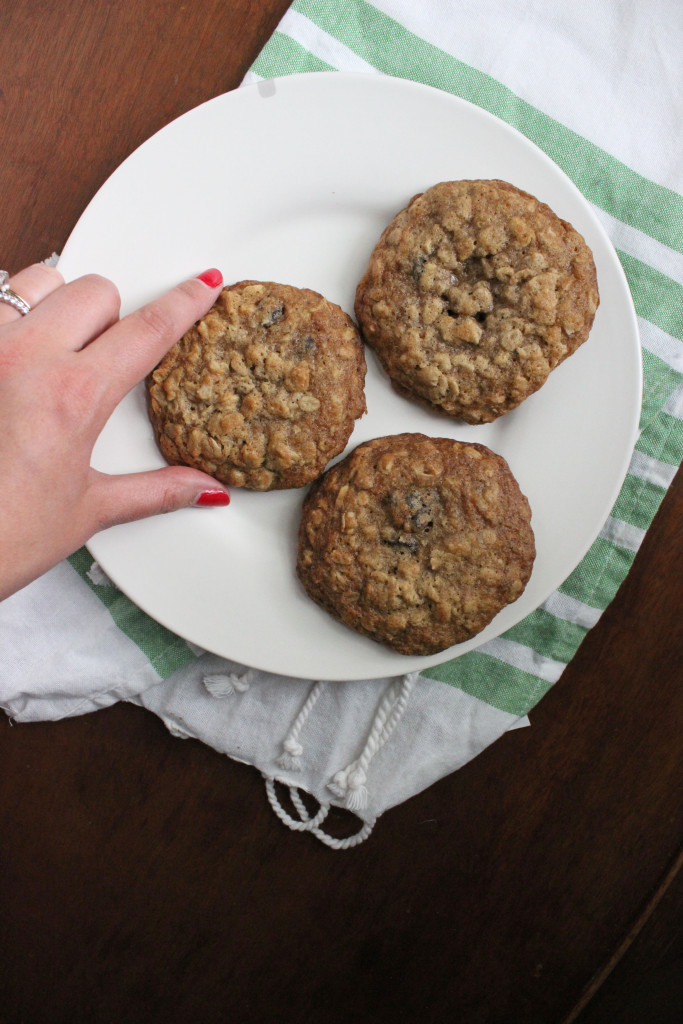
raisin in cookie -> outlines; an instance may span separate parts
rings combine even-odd
[[[504,459],[481,445],[408,433],[378,438],[361,445],[317,480],[305,498],[299,532],[297,573],[309,596],[339,621],[405,655],[431,655],[478,634],[504,606],[521,596],[531,573],[536,552],[528,504]]]
[[[365,412],[364,382],[366,368],[362,342],[354,323],[342,309],[314,291],[268,282],[243,281],[224,289],[210,311],[171,350],[147,379],[149,412],[160,449],[170,463],[194,466],[228,485],[261,491],[304,486],[318,476],[329,461],[346,447],[356,419]]]
[[[551,371],[587,339],[599,301],[594,259],[582,236],[543,203],[504,181],[443,181],[419,195],[386,228],[374,250],[356,294],[356,315],[367,343],[373,347],[398,391],[426,402],[470,423],[489,422],[509,411],[542,386]]]

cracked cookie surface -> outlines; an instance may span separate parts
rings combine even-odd
[[[357,418],[366,411],[364,383],[366,368],[362,341],[351,318],[339,307],[313,291],[270,282],[243,281],[223,289],[212,309],[175,345],[147,379],[148,407],[157,442],[168,463],[193,466],[232,486],[262,491],[304,486],[320,475],[328,462],[345,448]]]
[[[299,531],[297,573],[309,596],[340,622],[404,655],[426,655],[440,652],[479,633],[504,606],[520,597],[531,574],[535,553],[529,506],[505,460],[482,445],[409,433],[378,438],[361,445],[314,483],[304,502]]]
[[[514,408],[543,385],[551,371],[587,340],[599,301],[596,273],[592,254],[581,235],[543,203],[505,181],[443,181],[412,199],[382,233],[356,292],[355,313],[366,342],[374,348],[397,390],[471,423],[489,422]]]

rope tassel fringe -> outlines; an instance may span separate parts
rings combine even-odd
[[[283,743],[283,752],[277,760],[278,766],[284,770],[298,772],[302,771],[302,763],[303,747],[299,741],[299,736],[310,714],[325,686],[324,682],[318,681],[311,687],[308,696]]]
[[[345,768],[335,773],[327,787],[334,796],[343,801],[346,808],[352,811],[365,810],[368,805],[368,789],[366,784],[371,763],[376,754],[387,741],[405,712],[411,692],[420,673],[409,673],[400,680],[390,684],[381,700],[369,732],[365,746],[360,757]]]

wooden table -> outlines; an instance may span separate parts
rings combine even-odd
[[[461,1021],[470,1024],[679,1021],[683,956],[681,856],[683,795],[680,536],[683,508],[683,481],[679,473],[621,591],[558,684],[531,715],[532,728],[508,734],[470,765],[382,817],[371,840],[353,852],[336,853],[284,828],[270,812],[257,772],[232,762],[197,742],[173,739],[155,717],[131,705],[59,723],[15,726],[0,720],[0,1020],[5,1024],[318,1021],[336,1022]],[[286,0],[99,0],[13,0],[0,11],[1,261],[11,271],[61,248],[85,205],[118,164],[154,131],[200,102],[237,86],[288,5]]]

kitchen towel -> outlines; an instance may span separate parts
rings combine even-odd
[[[514,126],[548,154],[580,188],[612,240],[628,280],[637,313],[643,351],[644,392],[640,432],[622,490],[599,536],[575,571],[541,607],[500,638],[420,675],[345,684],[275,677],[204,653],[155,623],[116,589],[84,548],[0,606],[0,706],[17,722],[60,718],[92,711],[120,700],[133,700],[159,715],[176,737],[197,737],[232,758],[254,765],[265,776],[267,797],[282,822],[340,849],[352,846],[368,837],[379,815],[467,762],[505,731],[527,723],[527,714],[557,679],[622,582],[683,455],[683,153],[677,144],[683,108],[683,12],[674,0],[642,4],[612,0],[507,4],[504,0],[375,0],[296,0],[249,72],[244,84],[291,73],[344,70],[409,78],[465,98]],[[334,804],[357,813],[358,834],[337,841],[325,832],[324,818]],[[315,808],[301,798],[302,791],[316,798]]]

